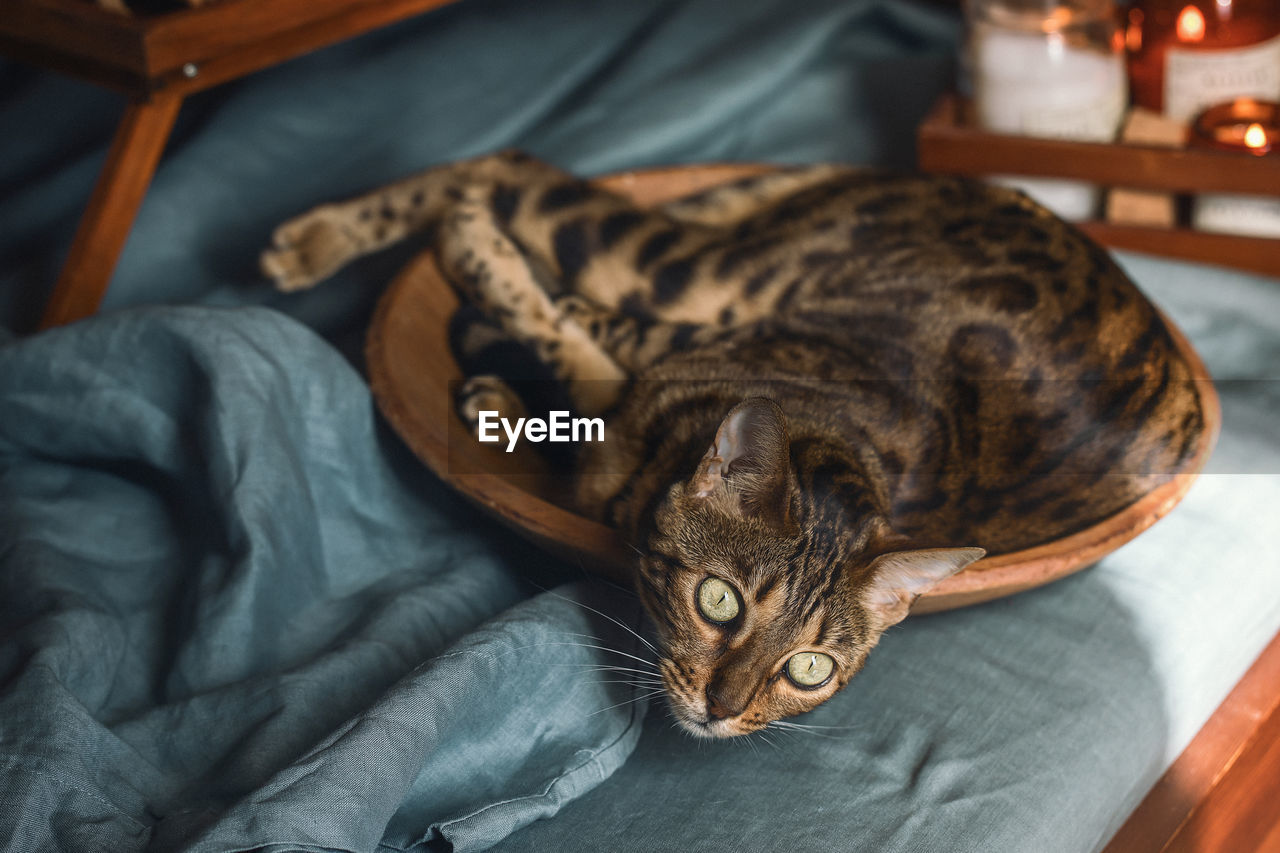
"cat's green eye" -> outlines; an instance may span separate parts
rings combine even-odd
[[[830,656],[817,652],[805,652],[793,656],[786,662],[786,672],[789,679],[798,686],[805,688],[814,688],[822,685],[829,679],[834,668],[834,661]]]
[[[719,624],[730,622],[738,615],[740,608],[738,597],[732,586],[717,578],[708,578],[700,584],[697,593],[698,607],[703,616],[710,621]]]

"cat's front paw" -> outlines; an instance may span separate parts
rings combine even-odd
[[[348,213],[335,206],[322,206],[282,224],[273,232],[273,247],[263,252],[260,259],[260,266],[264,274],[273,280],[277,289],[287,292],[307,288],[326,278],[362,251],[360,242],[351,231]]]
[[[492,375],[482,375],[472,377],[464,382],[457,394],[457,404],[458,414],[467,425],[472,435],[479,438],[480,412],[497,412],[498,416],[512,420],[525,417],[526,413],[523,403],[511,388],[500,377]]]

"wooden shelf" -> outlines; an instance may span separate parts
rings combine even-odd
[[[185,95],[223,83],[302,54],[448,4],[453,0],[225,0],[203,7],[150,16],[129,17],[98,8],[87,0],[3,0],[5,8],[0,18],[0,51],[19,59],[74,75],[144,100],[163,90],[167,94]]]
[[[1217,192],[1280,196],[1280,157],[1256,157],[1199,149],[1173,149],[1135,145],[1091,143],[996,134],[979,129],[968,120],[966,102],[954,96],[944,96],[918,128],[919,166],[929,172],[971,175],[1007,174],[1084,180],[1107,187],[1123,187],[1174,192]],[[1106,246],[1200,262],[1213,263],[1280,277],[1280,240],[1196,231],[1185,228],[1172,229],[1115,225],[1103,222],[1085,222],[1080,227]]]
[[[185,96],[224,83],[312,51],[443,6],[454,0],[223,0],[212,5],[158,15],[132,17],[103,10],[88,0],[0,0],[0,53],[123,92],[130,100],[41,322],[42,328],[71,322],[96,312]]]

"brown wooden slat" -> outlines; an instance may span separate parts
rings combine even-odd
[[[1218,780],[1212,791],[1202,800],[1164,849],[1164,853],[1207,853],[1211,851],[1235,851],[1239,853],[1276,849],[1280,827],[1280,711],[1273,707],[1248,742],[1239,749],[1232,764]],[[1278,689],[1273,681],[1272,690]]]
[[[119,63],[106,64],[71,53],[67,53],[46,46],[10,38],[0,33],[0,55],[26,64],[43,67],[123,94],[133,99],[146,99],[154,86],[149,77],[130,70]]]
[[[84,0],[0,0],[0,50],[20,60],[42,65],[94,82],[125,90],[138,96],[146,93],[148,73],[143,47],[143,26],[138,20],[103,10]]]
[[[947,97],[932,111],[919,130],[919,164],[924,171],[974,175],[1007,174],[1056,177],[1085,180],[1101,185],[1190,192],[1225,192],[1280,195],[1280,157],[1262,157],[1196,149],[1173,149],[1145,146],[1104,144],[1006,135],[987,132],[963,123],[963,108],[957,99]]]
[[[1275,849],[1280,839],[1280,635],[1275,637],[1183,752],[1159,780],[1107,846],[1104,853],[1243,853]]]
[[[446,5],[455,0],[223,0],[210,6],[153,17],[146,22],[144,37],[147,66],[151,75],[185,91],[212,86],[307,52]],[[189,81],[180,72],[188,62],[201,67],[199,77]]]
[[[127,17],[97,8],[88,0],[0,0],[0,49],[17,58],[120,89],[141,100],[162,87],[180,95],[207,88],[314,50],[446,5],[455,0],[224,0],[207,6],[147,17]],[[189,63],[199,70],[194,78],[184,73]]]
[[[161,95],[146,103],[131,103],[127,108],[109,150],[107,158],[82,217],[69,253],[41,323],[41,328],[68,323],[95,313],[109,283],[113,270],[160,157],[181,104],[181,97]]]
[[[1253,237],[1205,232],[1182,228],[1166,229],[1116,225],[1104,222],[1084,222],[1079,226],[1092,237],[1108,247],[1149,253],[1192,261],[1217,264],[1280,277],[1280,239]]]
[[[1259,157],[1193,149],[1179,150],[1142,146],[1099,144],[995,134],[974,127],[966,116],[967,104],[953,95],[940,98],[918,130],[919,164],[924,171],[978,176],[1005,174],[1081,179],[1095,184],[1183,192],[1222,192],[1280,196],[1280,157]],[[1213,233],[1181,228],[1170,229],[1115,225],[1103,222],[1085,222],[1080,226],[1098,241],[1110,247],[1232,267],[1280,277],[1280,239]]]

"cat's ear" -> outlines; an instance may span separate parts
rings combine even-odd
[[[985,552],[983,548],[965,547],[898,551],[883,554],[873,561],[870,570],[870,582],[864,591],[864,602],[882,628],[886,628],[899,622],[905,617],[916,598],[950,576],[960,571],[983,556]]]
[[[690,496],[701,499],[709,499],[721,494],[733,494],[744,515],[759,518],[782,531],[791,527],[789,517],[790,443],[784,414],[776,402],[764,397],[752,397],[735,406],[722,421],[711,446],[701,460],[688,488]]]

